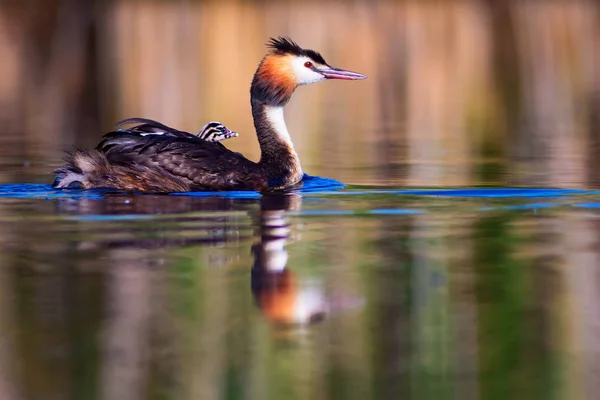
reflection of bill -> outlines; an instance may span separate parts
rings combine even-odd
[[[252,249],[254,260],[251,283],[252,292],[258,305],[266,317],[273,323],[277,325],[304,325],[313,323],[323,320],[328,313],[334,309],[358,306],[362,302],[352,301],[332,302],[327,297],[321,281],[313,278],[298,278],[287,266],[288,254],[285,248],[290,232],[290,225],[285,215],[286,211],[300,209],[301,196],[288,194],[264,196],[261,200],[260,229],[261,237],[260,242],[254,245]]]

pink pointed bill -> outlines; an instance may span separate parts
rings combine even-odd
[[[333,67],[331,67],[324,69],[320,69],[319,72],[327,79],[353,80],[360,80],[365,79],[368,77],[362,74]]]

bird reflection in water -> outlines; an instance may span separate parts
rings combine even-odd
[[[279,325],[304,325],[323,320],[328,307],[324,291],[321,282],[298,279],[293,271],[287,267],[288,253],[285,248],[290,234],[290,225],[285,213],[289,210],[299,210],[301,202],[301,196],[294,194],[285,195],[268,195],[262,197],[259,221],[260,227],[260,241],[252,247],[252,251],[254,258],[251,277],[251,287],[256,302],[266,317],[273,323]]]
[[[321,336],[304,333],[327,330],[327,324],[314,324],[359,304],[354,297],[349,303],[346,287],[331,279],[334,271],[324,268],[322,274],[307,274],[308,254],[302,244],[310,241],[315,231],[301,228],[295,215],[301,208],[302,196],[293,193],[266,195],[257,200],[215,196],[210,197],[120,194],[114,193],[102,199],[58,199],[55,204],[61,217],[50,222],[55,234],[49,235],[48,230],[35,227],[30,231],[37,243],[44,243],[36,237],[57,237],[51,247],[31,246],[38,259],[54,257],[55,271],[41,270],[23,278],[36,283],[34,293],[23,298],[35,307],[45,307],[30,314],[22,348],[33,348],[28,363],[37,376],[50,376],[56,365],[55,343],[62,344],[76,364],[88,365],[87,372],[97,370],[101,399],[138,399],[157,378],[166,387],[186,376],[205,377],[201,388],[209,390],[222,360],[231,354],[231,343],[251,342],[256,338],[247,332],[264,333],[263,326],[268,325],[273,334],[260,337],[283,343],[288,357],[291,342],[301,355]],[[87,350],[81,351],[83,337],[94,344],[98,360],[98,367]],[[53,319],[60,329],[48,329],[48,322],[37,316],[58,316]],[[77,323],[78,340],[73,340],[70,322]],[[44,335],[45,345],[39,347],[40,335]],[[47,393],[47,386],[39,386],[40,393]],[[50,386],[57,380],[48,377]],[[245,293],[236,293],[240,286]]]
[[[143,268],[169,265],[168,252],[154,251],[167,248],[197,246],[220,247],[256,241],[252,246],[253,262],[250,277],[250,285],[256,304],[271,324],[279,326],[305,326],[323,320],[330,311],[355,307],[356,301],[331,301],[326,294],[323,279],[299,276],[288,265],[288,254],[286,246],[292,239],[288,212],[301,210],[302,197],[294,193],[263,194],[260,200],[213,196],[202,197],[137,194],[111,194],[101,200],[61,200],[58,204],[59,211],[64,214],[86,217],[93,216],[98,219],[105,215],[109,221],[120,215],[131,218],[130,222],[112,225],[94,228],[95,239],[79,242],[78,250],[108,250],[108,256],[115,264],[122,264],[123,253],[113,253],[119,249],[141,249],[152,252],[146,256],[138,254],[135,258],[128,250],[127,262],[130,266],[135,259],[135,267]],[[221,254],[209,254],[204,264],[210,268],[226,267],[230,260]],[[156,219],[141,218],[148,215],[162,215]],[[247,226],[248,216],[252,217],[252,226]]]

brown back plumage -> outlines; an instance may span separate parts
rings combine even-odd
[[[107,133],[94,151],[75,150],[66,158],[66,166],[57,170],[58,178],[54,186],[58,188],[68,187],[77,182],[84,188],[103,187],[158,192],[174,192],[196,190],[262,190],[268,185],[258,165],[240,155],[229,150],[219,143],[207,142],[192,134],[174,129],[154,121],[137,118],[125,121],[139,123],[134,128],[122,129]]]

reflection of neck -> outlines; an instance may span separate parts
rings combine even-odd
[[[261,151],[261,158],[259,164],[266,170],[270,185],[276,187],[281,186],[285,187],[290,186],[300,181],[303,175],[300,161],[296,152],[284,119],[283,106],[273,106],[257,101],[252,101],[252,111],[256,130]]]
[[[291,229],[285,211],[293,209],[297,210],[300,206],[301,197],[294,194],[290,195],[266,195],[261,198],[260,227],[260,242],[253,247],[253,251],[255,259],[251,275],[251,286],[254,298],[267,319],[272,323],[286,325],[292,324],[301,326],[308,323],[316,322],[323,319],[326,313],[327,307],[323,291],[320,287],[311,283],[307,285],[297,278],[291,269],[286,266],[288,254],[284,247],[289,237]]]
[[[259,253],[258,252],[256,262],[260,268],[267,272],[280,272],[284,270],[286,266],[288,258],[288,254],[285,247],[288,237],[290,231],[288,223],[284,216],[283,212],[273,211],[275,212],[264,212],[261,216],[261,241]]]
[[[255,255],[254,269],[259,269],[267,273],[272,272],[276,273],[282,271],[286,266],[288,254],[285,248],[290,232],[290,226],[285,214],[287,210],[299,209],[301,203],[301,197],[295,194],[274,194],[272,195],[264,195],[261,199],[261,209],[259,217],[260,235],[260,242],[253,247],[253,251]]]

